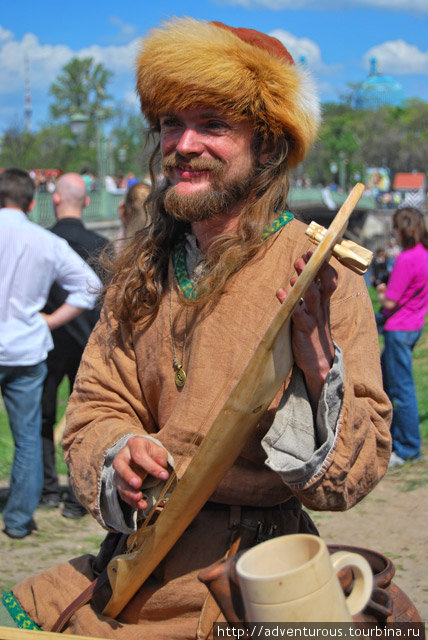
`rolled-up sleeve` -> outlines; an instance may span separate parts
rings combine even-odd
[[[55,281],[67,291],[68,295],[65,301],[69,304],[76,307],[86,309],[93,309],[102,288],[102,283],[96,274],[92,269],[69,245],[65,240],[59,239],[57,246],[57,254],[56,259],[57,271]]]

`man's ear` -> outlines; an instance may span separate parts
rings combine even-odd
[[[276,146],[273,140],[264,140],[261,146],[259,156],[261,166],[262,165],[266,164],[275,151],[276,150]]]
[[[86,195],[83,207],[84,208],[88,207],[90,203],[90,198],[91,197],[87,196]]]
[[[61,197],[57,192],[54,192],[52,196],[52,199],[55,206],[56,206],[60,203]]]
[[[34,208],[36,203],[34,198],[33,200],[32,198],[32,200],[29,205],[27,211],[27,213],[30,213]]]

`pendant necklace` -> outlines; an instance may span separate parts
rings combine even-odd
[[[175,383],[177,387],[182,388],[185,384],[187,376],[183,366],[185,357],[185,353],[187,337],[188,306],[186,309],[185,324],[185,328],[182,352],[181,363],[179,361],[177,357],[172,316],[172,301],[173,281],[173,277],[171,273],[170,292],[170,300],[169,311],[170,329],[172,346],[173,356],[173,368],[175,372],[174,377]]]

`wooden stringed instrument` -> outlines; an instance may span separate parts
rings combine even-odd
[[[102,614],[115,618],[121,611],[170,550],[215,490],[225,473],[233,464],[253,430],[277,393],[293,366],[293,357],[290,338],[290,325],[292,313],[322,265],[334,253],[342,263],[363,274],[370,262],[370,252],[363,250],[363,256],[354,247],[347,253],[340,244],[350,216],[364,190],[364,185],[359,183],[353,188],[328,229],[315,231],[312,238],[318,245],[310,259],[267,329],[243,373],[224,404],[186,470],[153,525],[145,525],[129,539],[127,552],[112,559],[108,566],[108,576],[112,590],[112,595]]]

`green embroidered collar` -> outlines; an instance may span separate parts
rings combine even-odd
[[[182,292],[188,299],[196,297],[197,293],[187,269],[186,257],[185,240],[181,239],[174,247],[172,257],[175,276]],[[284,211],[276,218],[265,226],[260,242],[264,242],[267,238],[274,234],[294,218],[292,212]]]
[[[2,596],[2,600],[3,604],[9,613],[13,620],[16,626],[21,629],[34,630],[41,630],[22,608],[12,592],[5,592]]]

